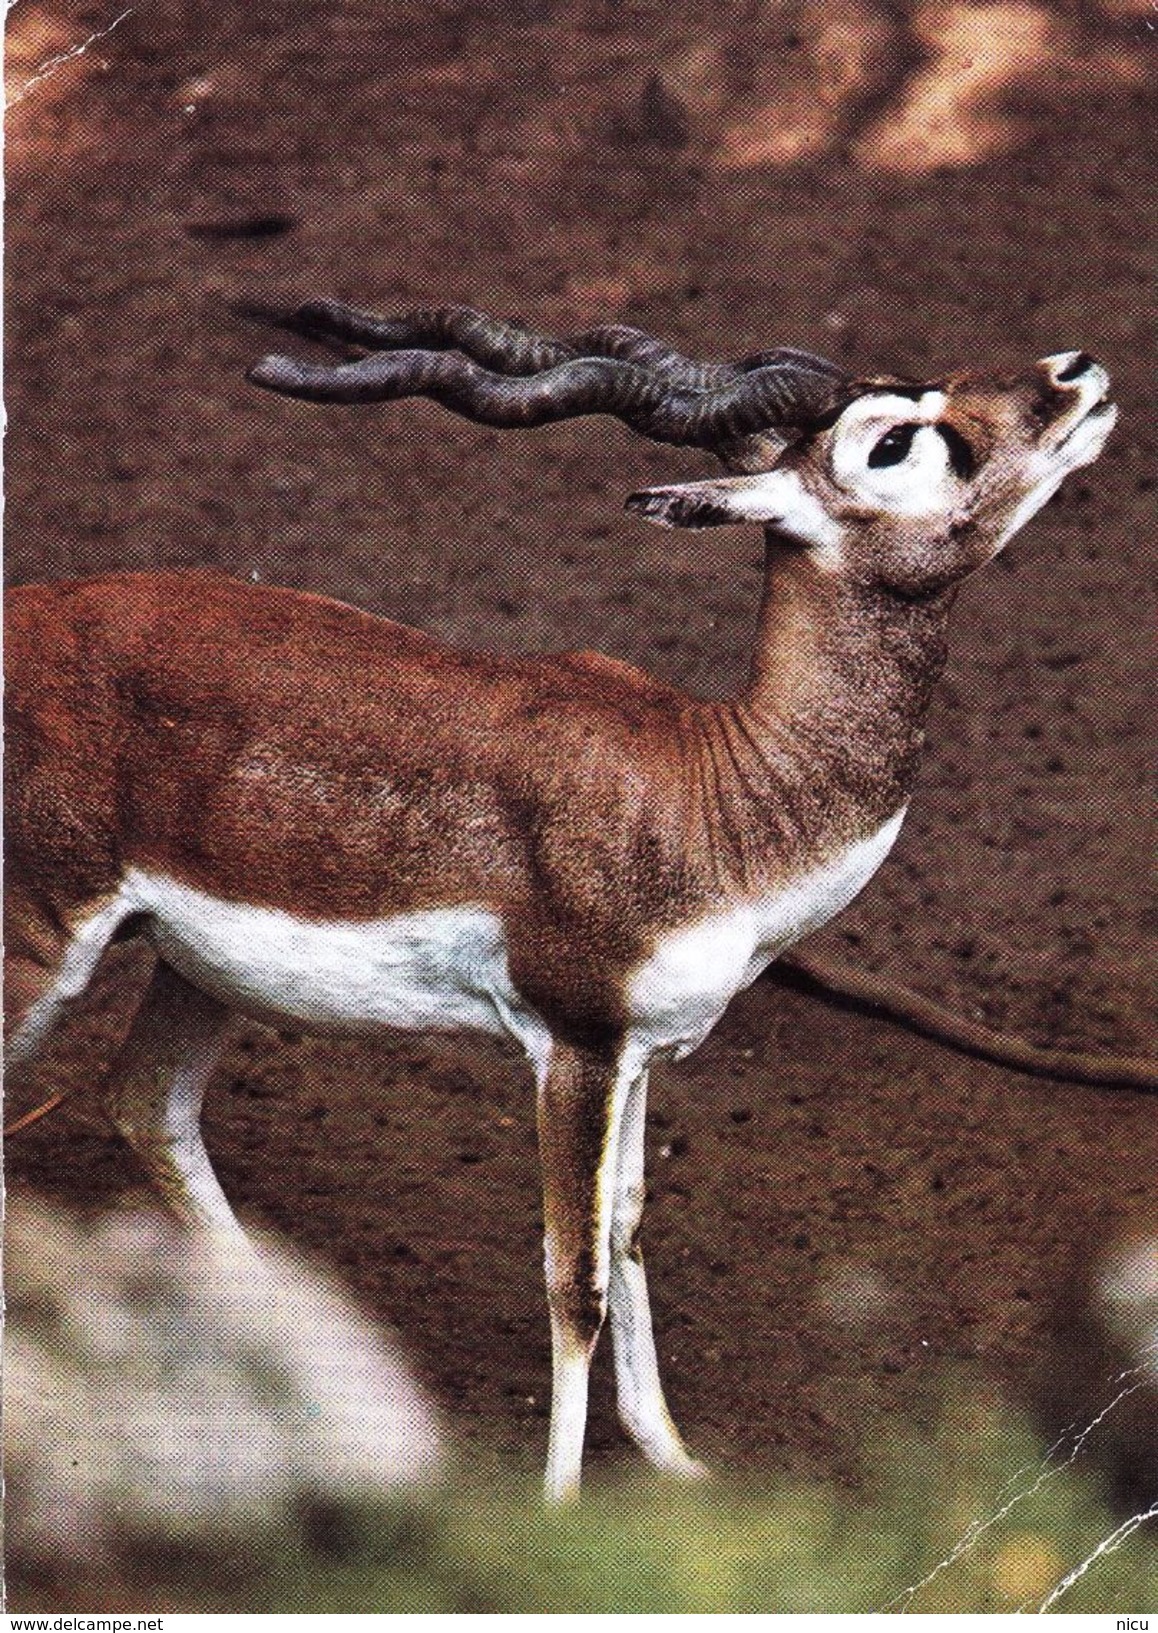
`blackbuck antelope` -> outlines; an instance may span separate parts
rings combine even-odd
[[[292,326],[366,353],[331,365],[265,358],[251,378],[280,393],[347,403],[423,394],[490,425],[529,426],[576,415],[610,413],[651,438],[713,451],[732,474],[633,494],[628,509],[668,526],[760,523],[767,539],[763,600],[747,686],[731,700],[706,702],[593,651],[522,658],[455,650],[426,635],[320,597],[199,573],[120,574],[16,589],[8,608],[7,977],[13,1061],[33,1052],[61,1008],[84,989],[111,938],[140,930],[157,953],[156,972],[99,1098],[165,1200],[185,1219],[229,1232],[239,1228],[210,1166],[198,1126],[202,1101],[231,1012],[323,1030],[477,1028],[517,1039],[536,1074],[554,1382],[545,1486],[555,1500],[578,1490],[592,1351],[609,1310],[621,1421],[652,1464],[681,1475],[698,1475],[662,1396],[641,1249],[646,1078],[653,1059],[686,1057],[771,959],[846,906],[885,859],[905,816],[956,585],[995,556],[1073,470],[1096,459],[1115,420],[1105,369],[1080,351],[1047,357],[1012,379],[967,373],[933,383],[849,378],[830,363],[787,349],[720,365],[689,361],[637,331],[612,327],[558,342],[454,308],[388,321],[319,303],[297,313]]]

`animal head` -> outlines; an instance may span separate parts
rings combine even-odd
[[[649,489],[628,497],[628,508],[662,525],[696,528],[744,522],[763,524],[771,541],[809,550],[820,567],[909,595],[936,594],[992,559],[1054,492],[1069,472],[1097,457],[1116,418],[1105,369],[1082,351],[1049,355],[1013,379],[967,372],[930,385],[892,379],[851,380],[836,364],[786,347],[719,364],[689,359],[640,330],[610,325],[558,340],[459,306],[425,309],[386,319],[320,300],[277,320],[328,344],[358,347],[363,354],[335,366],[267,356],[249,372],[253,382],[280,393],[319,401],[361,403],[422,394],[484,424],[523,428],[581,415],[611,414],[650,439],[710,450],[735,476]]]
[[[1067,473],[1097,458],[1116,419],[1105,368],[1082,352],[1068,352],[1046,357],[1013,379],[963,373],[931,386],[884,380],[854,384],[847,400],[798,433],[767,469],[749,474],[645,490],[628,498],[628,508],[662,525],[696,528],[733,523],[761,523],[774,540],[811,551],[819,566],[910,595],[937,593],[991,560],[1056,491]]]

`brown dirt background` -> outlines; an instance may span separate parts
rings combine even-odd
[[[145,1],[82,53],[65,54],[114,20],[116,6],[18,3],[9,15],[7,310],[7,571],[10,582],[121,567],[204,565],[331,593],[463,642],[514,651],[592,645],[709,694],[743,675],[759,587],[754,534],[661,535],[622,515],[628,490],[707,468],[599,420],[523,435],[477,429],[425,404],[327,411],[259,395],[242,374],[271,338],[231,315],[230,300],[334,294],[383,311],[455,298],[564,332],[606,317],[636,322],[702,356],[794,342],[861,368],[927,375],[976,359],[1003,366],[1078,344],[1107,360],[1124,413],[1108,449],[960,599],[951,664],[932,713],[926,769],[901,840],[881,875],[820,941],[962,1010],[1057,1047],[1152,1051],[1146,778],[1154,747],[1148,640],[1154,453],[1147,291],[1153,268],[1152,4],[759,5],[351,3]],[[865,1451],[931,1414],[943,1388],[980,1377],[1013,1402],[1032,1395],[1078,1260],[1106,1234],[1158,1216],[1158,1118],[1153,1097],[1026,1079],[763,980],[741,998],[691,1061],[654,1073],[646,1236],[660,1349],[674,1411],[695,1450],[717,1465],[856,1481]],[[334,1266],[374,1313],[395,1326],[473,1457],[535,1465],[543,1453],[549,1377],[530,1075],[512,1053],[469,1038],[328,1042],[243,1025],[206,1105],[207,1144],[241,1215],[276,1227]],[[8,1183],[96,1209],[137,1184],[133,1171],[82,1096],[9,1146]],[[94,1077],[126,1018],[133,960],[119,956],[28,1095]],[[615,1424],[607,1354],[600,1353],[588,1440],[594,1469],[632,1462]]]

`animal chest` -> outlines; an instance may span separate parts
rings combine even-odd
[[[657,937],[648,957],[632,973],[628,994],[631,1033],[644,1054],[664,1052],[681,1059],[701,1043],[736,993],[751,983],[781,951],[817,929],[848,905],[881,865],[894,843],[905,814],[903,807],[873,835],[849,846],[834,857],[785,881],[778,888],[735,902]]]

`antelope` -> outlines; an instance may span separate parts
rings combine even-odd
[[[997,555],[1073,470],[1097,458],[1116,419],[1105,368],[1082,351],[1047,356],[1012,378],[962,372],[934,382],[850,377],[832,363],[786,348],[723,364],[689,360],[640,331],[611,326],[559,341],[455,307],[387,319],[318,301],[295,313],[290,327],[348,349],[337,363],[265,357],[250,379],[280,394],[343,404],[424,395],[489,426],[532,426],[579,415],[610,414],[649,438],[713,452],[728,474],[632,493],[628,509],[666,527],[760,524],[766,541],[763,597],[746,686],[725,701],[701,701],[620,661],[587,651],[525,657],[464,650],[326,598],[200,572],[126,573],[16,588],[8,605],[7,976],[12,1062],[30,1057],[116,937],[143,932],[157,955],[153,977],[98,1099],[167,1205],[193,1225],[239,1232],[199,1133],[202,1101],[232,1013],[324,1031],[474,1028],[518,1040],[535,1076],[553,1381],[545,1482],[549,1500],[571,1499],[579,1489],[591,1355],[609,1314],[621,1423],[652,1465],[681,1477],[703,1474],[675,1427],[661,1388],[641,1246],[647,1077],[653,1060],[685,1058],[768,963],[847,905],[886,858],[907,811],[930,693],[945,663],[947,618],[959,583]]]

